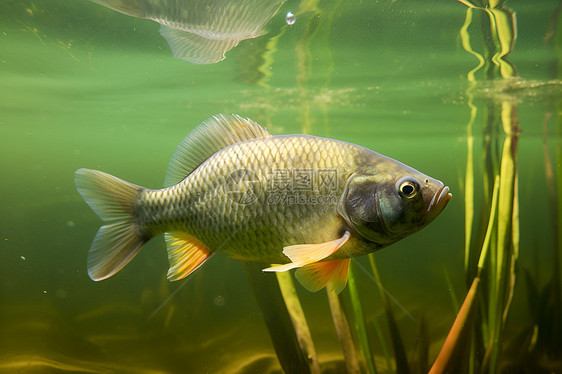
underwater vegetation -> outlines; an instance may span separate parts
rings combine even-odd
[[[0,267],[0,372],[169,373],[557,373],[562,372],[561,212],[562,172],[562,2],[435,0],[323,1],[83,0],[0,0],[0,39],[0,148],[1,162]],[[268,127],[271,134],[310,134],[345,140],[389,155],[447,181],[455,197],[434,224],[393,247],[350,260],[347,286],[307,292],[292,271],[263,273],[264,264],[213,256],[195,273],[178,282],[169,282],[164,240],[152,239],[130,264],[110,279],[93,283],[125,264],[94,257],[92,274],[87,273],[86,254],[99,221],[76,192],[72,172],[87,165],[145,185],[160,186],[173,148],[189,128],[216,113],[238,113]],[[197,266],[184,266],[182,252],[177,250],[172,278],[179,279]],[[188,11],[212,4],[222,9],[215,14]],[[187,170],[179,168],[167,183],[178,182]],[[185,237],[167,237],[176,249]]]
[[[432,363],[428,355],[429,343],[425,321],[421,320],[417,343],[413,352],[407,353],[393,311],[393,300],[383,287],[373,254],[369,254],[371,277],[379,286],[391,340],[386,342],[375,319],[375,329],[368,329],[354,277],[358,266],[367,271],[358,263],[351,263],[347,298],[326,290],[334,322],[345,360],[345,369],[347,373],[380,372],[415,373],[500,373],[507,372],[552,373],[562,371],[562,297],[560,269],[560,233],[562,229],[562,203],[559,198],[562,188],[560,129],[562,117],[557,117],[556,168],[550,158],[546,134],[551,115],[545,117],[543,147],[555,247],[553,254],[551,277],[541,289],[538,285],[537,274],[517,266],[520,247],[520,228],[517,159],[520,129],[517,107],[518,100],[537,88],[560,92],[561,82],[528,82],[518,77],[515,65],[509,61],[509,55],[514,49],[517,36],[516,14],[505,5],[506,1],[458,1],[467,7],[465,22],[459,31],[462,47],[479,61],[467,74],[467,104],[470,110],[470,119],[467,125],[467,154],[464,181],[465,221],[465,256],[464,267],[467,291],[460,307],[457,301],[458,295],[451,295],[458,308],[458,314],[436,359]],[[319,368],[302,309],[284,308],[277,305],[299,305],[296,293],[278,293],[275,310],[288,313],[286,331],[301,332],[302,336],[294,341],[293,349],[310,360],[279,360],[286,372],[319,373]],[[507,339],[506,334],[515,287],[522,282],[526,287],[531,324],[521,326]],[[475,158],[474,129],[479,111],[484,114],[482,154]],[[271,313],[269,301],[256,295],[265,316]],[[558,57],[562,56],[562,32],[558,29],[554,38],[557,42]],[[555,24],[560,17],[560,4],[550,20]],[[293,287],[288,278],[278,282],[280,287]],[[481,39],[477,49],[473,47],[476,36]],[[385,359],[376,360],[375,348]],[[306,112],[302,117],[304,129],[307,125]],[[482,193],[483,200],[476,199],[476,193]],[[476,170],[483,170],[482,175],[476,176]]]

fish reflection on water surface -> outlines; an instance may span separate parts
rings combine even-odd
[[[88,273],[93,280],[102,280],[113,275],[126,265],[147,241],[160,234],[165,234],[170,265],[168,279],[178,280],[190,274],[214,254],[222,252],[240,260],[276,264],[263,271],[284,271],[296,268],[296,277],[305,288],[315,291],[327,286],[339,292],[345,287],[350,259],[385,247],[419,230],[431,222],[444,209],[451,197],[449,190],[443,183],[397,161],[357,145],[331,139],[305,135],[271,135],[254,121],[235,115],[217,115],[202,123],[180,143],[171,160],[165,182],[166,188],[154,190],[141,187],[96,170],[80,169],[75,172],[75,182],[79,192],[104,223],[95,236],[88,257]]]
[[[197,64],[209,64],[221,61],[225,58],[225,53],[237,46],[240,41],[261,36],[266,25],[276,13],[285,0],[133,0],[89,0],[127,15],[152,20],[160,24],[160,33],[166,40],[175,57]]]

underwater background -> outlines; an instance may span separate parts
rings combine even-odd
[[[86,0],[1,0],[0,13],[0,373],[241,373],[316,372],[427,373],[439,356],[442,365],[432,372],[562,373],[562,323],[560,257],[562,166],[562,1],[420,1],[410,0],[350,1],[288,0],[281,3],[260,37],[243,40],[220,63],[196,64],[174,57],[156,22],[126,15]],[[385,249],[353,260],[350,283],[339,296],[308,292],[290,278],[261,273],[262,265],[246,264],[219,254],[188,278],[171,284],[166,278],[168,262],[163,238],[152,240],[125,269],[106,281],[94,282],[87,276],[87,252],[100,222],[74,188],[74,170],[83,167],[102,170],[144,187],[161,188],[171,155],[182,138],[204,120],[217,113],[235,113],[258,122],[275,135],[303,133],[353,142],[398,160],[446,183],[454,196],[442,214],[427,228]],[[456,339],[445,341],[464,300],[467,313]],[[465,299],[475,277],[480,285]],[[450,357],[442,356],[442,347],[452,348]]]

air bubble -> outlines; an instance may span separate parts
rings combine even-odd
[[[223,307],[225,304],[225,300],[223,296],[219,295],[217,295],[214,299],[214,304],[218,307]]]
[[[296,20],[296,16],[291,12],[288,12],[286,16],[286,22],[288,25],[292,25],[294,24]]]

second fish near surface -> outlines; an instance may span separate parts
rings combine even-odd
[[[235,47],[243,40],[258,37],[265,33],[264,28],[277,12],[284,0],[90,0],[127,15],[151,20],[160,24],[160,33],[165,38],[175,57],[197,64],[209,64],[221,61],[225,58],[225,53]]]
[[[96,281],[110,277],[124,267],[150,238],[165,234],[170,265],[168,279],[178,280],[190,274],[214,254],[224,252],[239,260],[275,264],[263,271],[284,271],[297,268],[296,277],[305,288],[315,291],[328,286],[339,292],[345,287],[350,259],[385,247],[421,229],[437,217],[451,198],[448,188],[441,182],[397,161],[357,145],[337,140],[305,135],[272,135],[252,120],[235,115],[217,115],[202,123],[181,142],[171,160],[165,182],[166,188],[153,190],[132,184],[100,171],[79,168],[75,174],[75,185],[88,204],[104,222],[95,237],[88,254],[88,273]]]

